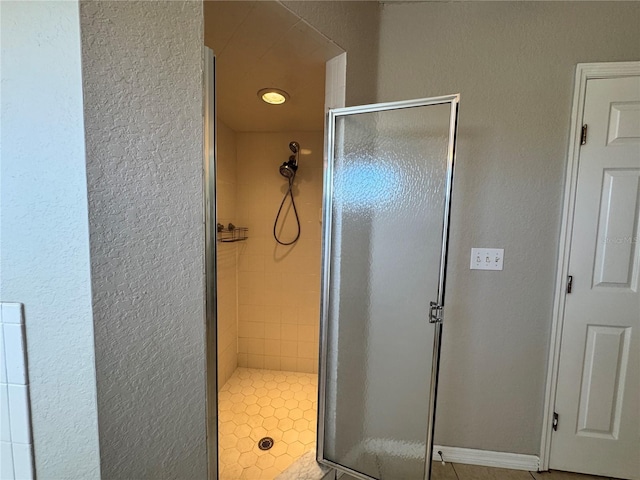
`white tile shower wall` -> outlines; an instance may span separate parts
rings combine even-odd
[[[0,369],[1,373],[0,396],[0,480],[25,480],[34,478],[33,461],[33,447],[31,429],[25,331],[23,308],[22,304],[18,303],[2,302],[0,306]]]
[[[224,243],[218,242],[217,264],[218,360],[218,388],[222,387],[233,373],[237,366],[238,327],[237,318],[237,279],[238,243]],[[218,119],[217,130],[217,163],[216,194],[218,222],[226,225],[233,223],[239,226],[236,206],[237,192],[236,133]]]
[[[238,284],[238,365],[243,367],[316,373],[318,360],[318,336],[319,322],[323,143],[323,132],[282,132],[254,133],[237,133],[238,191],[238,219],[249,228],[249,240],[239,245]],[[288,182],[279,174],[279,166],[291,156],[288,144],[295,140],[300,144],[302,152],[293,190],[301,224],[301,237],[293,246],[278,245],[273,237],[273,224]],[[285,242],[295,237],[295,217],[287,201],[277,230]]]

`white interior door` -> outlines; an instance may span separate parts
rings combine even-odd
[[[569,274],[573,279],[570,292],[566,297],[555,409],[558,416],[558,426],[552,437],[550,468],[628,479],[640,479],[640,296],[639,289],[640,251],[639,238],[640,186],[640,76],[605,79],[589,79],[587,83],[583,122],[587,127],[586,143],[581,147],[569,265]]]

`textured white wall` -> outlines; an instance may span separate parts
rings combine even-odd
[[[381,4],[376,1],[294,1],[286,0],[282,2],[285,6],[329,38],[347,52],[346,87],[346,105],[355,105],[375,102],[376,92],[378,57],[378,45]]]
[[[204,283],[202,62],[203,56],[202,3],[194,1],[140,2],[82,2],[81,19],[92,270],[101,460],[103,478],[206,479]]]
[[[2,90],[1,107],[2,127],[0,131],[2,150],[1,179],[1,300],[24,302],[31,397],[33,434],[37,477],[45,479],[94,479],[100,477],[99,464],[89,252],[89,240],[83,122],[81,64],[78,1],[26,2],[2,1],[0,5]]]
[[[581,62],[636,60],[640,59],[640,4],[633,2],[431,2],[385,5],[382,13],[378,86],[379,102],[461,92],[458,159],[454,192],[447,298],[436,442],[443,445],[532,454],[539,452],[545,377],[564,174],[575,64]],[[504,272],[468,271],[470,247],[500,247],[505,249]]]

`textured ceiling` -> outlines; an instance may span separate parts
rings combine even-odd
[[[324,74],[326,61],[343,52],[340,48],[300,19],[279,3],[268,1],[247,2],[229,1],[204,1],[205,27],[205,44],[214,50],[216,61],[218,116],[234,131],[255,131],[322,130],[324,121]],[[284,104],[275,106],[264,104],[257,95],[257,91],[268,86],[284,90],[290,94],[290,100]]]

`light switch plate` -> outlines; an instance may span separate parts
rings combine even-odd
[[[504,249],[492,248],[471,248],[470,269],[485,270],[503,270]]]

